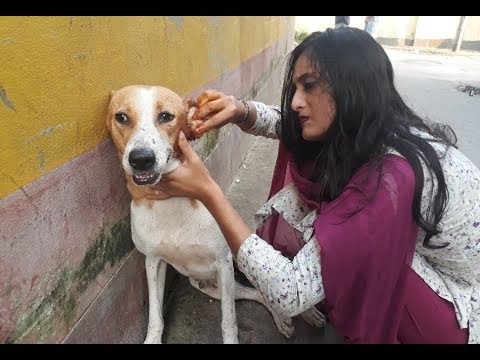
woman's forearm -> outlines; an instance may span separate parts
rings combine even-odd
[[[236,256],[239,248],[243,243],[253,232],[234,208],[227,199],[219,186],[216,183],[212,185],[211,190],[206,198],[202,201],[216,221],[226,240],[234,256]]]
[[[271,105],[267,105],[260,102],[253,101],[249,101],[250,106],[252,109],[250,117],[251,122],[247,121],[245,126],[240,126],[243,131],[250,134],[258,136],[263,136],[268,138],[277,139],[279,138],[280,130],[281,111],[279,107]]]
[[[246,275],[250,282],[266,296],[277,312],[286,316],[295,316],[306,310],[323,299],[325,296],[320,268],[320,249],[316,238],[312,238],[300,251],[292,261],[285,257],[278,251],[257,236],[248,226],[229,202],[217,184],[212,181],[208,194],[201,200],[215,219],[221,230],[233,254],[237,259],[240,270]]]
[[[280,251],[275,250],[272,246],[260,238],[256,234],[252,234],[244,242],[237,255],[238,268],[243,272],[251,283],[266,297],[276,313],[282,314],[286,317],[292,317],[300,314],[325,298],[325,294],[321,274],[321,269],[320,247],[315,237],[310,240],[299,252],[294,259],[290,260],[282,255]]]

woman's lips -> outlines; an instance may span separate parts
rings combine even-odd
[[[300,125],[303,126],[305,122],[309,120],[309,117],[303,116],[301,116],[299,117]]]

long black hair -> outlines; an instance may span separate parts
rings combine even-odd
[[[409,129],[413,127],[429,134],[437,141],[449,146],[455,146],[457,136],[448,125],[431,124],[421,118],[411,109],[405,103],[395,87],[392,63],[381,45],[365,31],[354,28],[344,27],[311,34],[295,47],[288,58],[281,100],[282,119],[281,124],[281,139],[292,153],[298,163],[308,160],[314,161],[314,174],[310,180],[317,184],[315,197],[319,200],[332,200],[339,196],[355,172],[362,165],[372,160],[376,161],[379,169],[377,185],[381,176],[381,157],[386,153],[388,148],[394,148],[407,159],[414,171],[416,180],[412,210],[413,216],[418,226],[425,231],[424,246],[434,248],[446,246],[434,246],[428,243],[431,237],[442,232],[438,225],[444,213],[448,199],[448,191],[437,152],[428,141]],[[334,119],[323,140],[315,142],[303,140],[298,114],[290,107],[296,90],[293,80],[294,67],[301,54],[306,54],[313,66],[320,76],[324,87],[334,101]],[[425,163],[431,175],[435,176],[437,186],[432,202],[425,215],[421,213],[421,202],[424,183],[424,176],[421,160]]]

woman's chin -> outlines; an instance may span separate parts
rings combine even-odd
[[[322,139],[322,135],[324,134],[318,135],[320,134],[312,134],[311,132],[307,131],[306,132],[305,129],[302,132],[302,138],[306,141],[321,141]]]

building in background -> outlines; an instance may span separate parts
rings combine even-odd
[[[427,48],[447,49],[456,50],[457,46],[459,50],[476,51],[480,51],[480,16],[381,16],[381,20],[378,25],[376,31],[376,38],[379,43],[384,45],[399,46],[411,46]],[[335,16],[295,16],[295,27],[296,31],[303,31],[310,32],[320,30],[322,31],[329,27],[333,27]],[[351,16],[350,26],[364,29],[365,23],[365,16]]]

